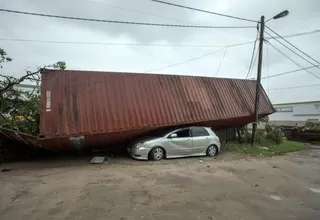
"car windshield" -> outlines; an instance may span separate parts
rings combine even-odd
[[[165,128],[161,129],[158,129],[153,131],[148,134],[148,136],[159,137],[163,137],[172,132],[179,129],[180,128]]]

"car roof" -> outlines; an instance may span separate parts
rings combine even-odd
[[[212,129],[210,127],[200,126],[189,126],[187,127],[178,128],[175,130],[180,130],[194,128],[199,128]]]

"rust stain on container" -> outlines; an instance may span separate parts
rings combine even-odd
[[[238,126],[244,125],[253,121],[253,116],[255,93],[255,81],[251,80],[217,78],[133,73],[105,72],[74,71],[46,70],[42,72],[40,136],[43,146],[58,147],[70,147],[70,137],[78,137],[83,136],[83,145],[105,142],[128,139],[160,127],[190,124],[210,125],[215,128]],[[274,110],[263,88],[260,94],[259,114],[263,116],[273,113]],[[49,100],[44,96],[49,91],[51,95]],[[50,108],[45,105],[50,102]]]

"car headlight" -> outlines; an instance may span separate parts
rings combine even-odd
[[[134,146],[138,149],[146,146],[146,144],[144,143],[138,143]]]

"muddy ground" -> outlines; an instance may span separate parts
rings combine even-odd
[[[99,165],[88,165],[88,158],[62,158],[58,160],[16,163],[3,165],[0,168],[12,168],[12,172],[0,172],[0,220],[57,219],[117,219],[121,220],[142,219],[168,220],[179,219],[187,220],[206,219],[242,219],[249,220],[270,219],[274,220],[295,219],[320,219],[320,149],[309,149],[297,153],[269,158],[260,158],[228,153],[220,155],[216,158],[194,158],[167,160],[158,162],[144,162],[132,160],[128,158],[114,158],[112,162]]]

